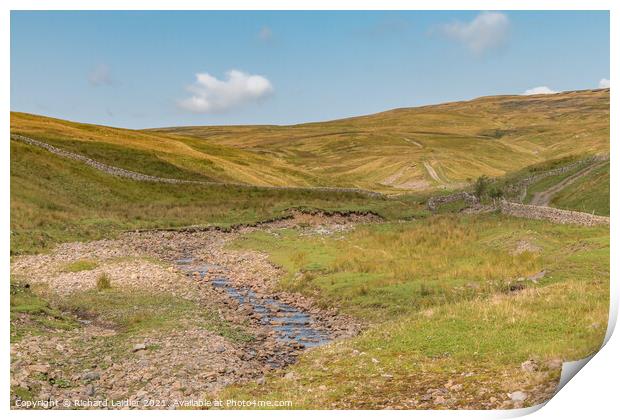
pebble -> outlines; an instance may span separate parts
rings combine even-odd
[[[517,402],[522,402],[526,400],[528,396],[527,393],[526,393],[522,391],[514,391],[516,392],[509,393],[508,396],[512,401]]]
[[[82,380],[86,382],[95,381],[100,379],[100,374],[96,372],[88,372],[84,374],[83,374],[81,378]]]
[[[147,347],[145,343],[137,343],[139,344],[135,344],[132,350],[134,352],[142,351],[147,349]]]
[[[535,372],[538,368],[538,367],[537,363],[533,360],[527,360],[521,364],[521,369],[526,372],[531,373]]]

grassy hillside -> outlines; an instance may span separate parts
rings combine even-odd
[[[268,186],[327,186],[354,187],[392,193],[460,187],[483,175],[497,177],[530,165],[569,155],[581,155],[609,151],[609,89],[536,96],[501,96],[416,108],[398,109],[368,116],[318,123],[284,126],[183,127],[153,130],[130,130],[78,123],[20,113],[11,113],[11,132],[24,135],[84,154],[103,162],[152,175]]]
[[[281,288],[303,292],[327,306],[335,306],[368,322],[369,326],[359,337],[306,352],[299,363],[289,368],[290,376],[271,375],[264,386],[250,384],[227,388],[220,397],[240,399],[293,400],[296,408],[464,407],[475,408],[497,408],[509,393],[519,390],[527,392],[526,405],[533,405],[550,397],[560,372],[553,360],[566,361],[582,358],[601,347],[608,316],[609,280],[609,232],[607,227],[586,228],[515,219],[495,215],[433,216],[422,223],[417,222],[363,226],[341,238],[303,238],[293,231],[274,239],[265,233],[253,233],[236,243],[237,247],[265,251],[290,274],[282,280]],[[533,359],[536,367],[532,372],[523,370],[520,363]]]
[[[210,143],[202,140],[171,135],[166,135],[80,123],[27,114],[12,112],[11,117],[11,133],[31,137],[55,145],[64,149],[83,154],[102,162],[151,175],[176,178],[239,183],[262,186],[271,185],[281,186],[292,185],[299,186],[320,185],[320,181],[310,174],[304,172],[273,157],[264,157],[256,153]]]
[[[459,186],[483,174],[494,177],[537,163],[565,156],[609,152],[609,89],[569,92],[554,95],[485,97],[469,101],[414,108],[404,108],[367,116],[334,121],[288,126],[182,127],[153,130],[154,133],[172,133],[203,138],[211,144],[231,146],[278,159],[333,183],[352,185],[383,191],[396,191]]]
[[[11,140],[11,253],[36,252],[59,242],[102,238],[127,229],[215,224],[222,225],[254,222],[282,215],[290,208],[303,207],[331,210],[372,210],[387,218],[411,216],[422,211],[413,198],[402,197],[398,200],[374,199],[356,194],[297,190],[273,190],[250,187],[175,185],[138,182],[107,175],[81,163],[56,156],[42,149]]]
[[[569,185],[557,194],[551,201],[551,206],[566,209],[586,212],[609,216],[610,214],[610,164],[607,163]]]
[[[609,151],[609,89],[529,97],[519,96],[488,97],[466,102],[397,110],[358,118],[293,126],[194,127],[159,130],[130,130],[78,123],[20,113],[11,113],[11,132],[32,137],[122,168],[157,176],[247,184],[251,186],[336,186],[365,188],[391,193],[399,193],[462,185],[484,174],[495,176],[547,164],[548,160]],[[395,200],[371,199],[354,194],[313,191],[273,191],[249,187],[173,185],[138,183],[101,174],[81,163],[57,157],[43,150],[11,140],[11,220],[13,253],[39,250],[59,241],[96,238],[124,229],[143,227],[169,227],[211,223],[221,224],[250,222],[281,215],[287,208],[302,206],[332,210],[374,210],[387,217],[410,216],[421,211],[417,204],[427,191],[417,196],[400,196]],[[596,211],[605,212],[604,183],[598,182],[594,189],[578,183],[581,189],[558,199],[558,206],[579,207],[581,190],[592,194],[601,189]]]

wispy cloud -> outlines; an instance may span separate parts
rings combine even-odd
[[[538,86],[540,87],[535,87],[527,90],[523,92],[523,95],[530,95],[549,94],[554,94],[559,92],[553,90],[546,86]]]
[[[88,73],[88,79],[89,83],[93,86],[110,85],[114,84],[111,74],[111,70],[108,66],[104,64],[100,64]]]
[[[462,44],[469,50],[477,55],[481,55],[485,53],[499,48],[507,44],[509,39],[510,27],[510,23],[509,19],[505,14],[497,12],[482,12],[469,22],[458,21],[442,25],[439,32],[449,39],[453,40]]]
[[[602,78],[599,82],[599,88],[610,88],[610,80],[605,78]]]
[[[225,80],[220,80],[207,73],[196,73],[196,82],[186,88],[193,96],[177,102],[180,108],[197,113],[214,113],[223,112],[264,98],[270,95],[274,90],[270,81],[265,77],[258,75],[253,75],[234,69],[227,72]]]

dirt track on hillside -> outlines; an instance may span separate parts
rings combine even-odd
[[[606,162],[598,162],[580,170],[574,174],[568,177],[544,191],[538,192],[533,195],[529,204],[539,206],[548,206],[554,196],[580,178],[587,175],[595,169],[603,165]]]

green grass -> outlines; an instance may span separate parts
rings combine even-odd
[[[553,197],[550,204],[554,207],[591,213],[608,216],[610,215],[610,164],[608,163],[580,178],[573,183],[569,185]]]
[[[193,225],[228,225],[240,223],[252,223],[285,215],[293,208],[317,208],[329,211],[373,211],[387,218],[409,217],[424,213],[417,197],[402,197],[397,200],[373,198],[352,193],[339,193],[303,190],[271,190],[249,187],[174,185],[137,182],[104,174],[80,163],[53,155],[44,150],[11,140],[11,250],[13,254],[39,252],[61,242],[92,240],[115,236],[120,231],[144,228],[172,228]]]
[[[551,359],[574,360],[582,358],[600,348],[607,324],[609,295],[609,230],[603,227],[589,228],[513,219],[497,215],[473,216],[437,216],[426,221],[361,227],[341,239],[312,239],[304,246],[296,234],[288,232],[276,239],[254,234],[235,245],[265,251],[291,274],[282,283],[283,288],[300,292],[366,320],[370,325],[359,337],[314,350],[304,355],[298,364],[290,368],[299,379],[292,381],[273,374],[264,386],[249,385],[228,388],[219,397],[243,399],[292,400],[295,408],[340,408],[419,407],[429,389],[443,388],[448,381],[462,385],[463,390],[449,393],[456,399],[455,406],[481,408],[492,398],[504,401],[508,392],[524,390],[531,394],[526,403],[532,405],[548,398],[539,385],[559,378],[559,370],[549,370],[544,366]],[[542,368],[536,375],[520,371],[520,363],[534,358]],[[543,268],[548,272],[539,283],[519,282],[518,277],[530,275]],[[512,255],[523,240],[540,248],[540,252]],[[522,283],[526,288],[512,291],[508,284]],[[298,271],[311,272],[312,276],[293,276]]]
[[[69,151],[88,156],[93,159],[129,170],[161,177],[209,181],[214,179],[208,176],[210,162],[206,160],[201,161],[204,168],[203,172],[195,172],[180,165],[178,166],[168,161],[173,157],[168,154],[146,149],[133,148],[122,145],[112,144],[99,141],[91,141],[87,142],[76,140],[70,140],[60,137],[54,137],[42,133],[37,135],[37,139]]]
[[[58,330],[64,330],[76,328],[77,324],[73,319],[56,308],[52,307],[48,301],[34,293],[28,284],[22,281],[11,280],[10,289],[10,308],[11,328],[10,333],[12,342],[19,340],[25,336],[44,334],[49,332],[54,333]]]
[[[580,165],[580,166],[561,174],[546,177],[532,184],[527,187],[527,192],[526,197],[524,201],[526,203],[530,202],[534,194],[540,192],[545,191],[557,184],[561,182],[565,179],[576,173],[585,167]]]
[[[276,235],[266,232],[256,232],[239,239],[232,245],[237,248],[250,248],[270,253],[272,260],[285,268],[288,274],[280,285],[286,290],[297,291],[315,297],[324,308],[334,305],[353,315],[372,320],[378,320],[401,315],[427,307],[506,290],[518,279],[558,265],[562,254],[558,249],[564,240],[568,240],[574,229],[536,223],[491,215],[487,217],[446,215],[428,218],[423,222],[387,223],[362,226],[342,238],[337,234],[331,237],[315,237],[301,236],[295,231],[280,231]],[[513,255],[519,240],[527,240],[540,247],[548,248],[548,253],[543,255],[529,252]]]
[[[131,337],[137,334],[147,334],[154,331],[161,333],[175,328],[182,327],[184,322],[197,322],[205,328],[234,341],[248,341],[252,339],[252,335],[240,328],[221,319],[215,309],[203,307],[192,301],[166,293],[153,293],[141,290],[117,289],[108,287],[73,293],[67,296],[54,296],[53,301],[55,305],[68,312],[74,313],[81,318],[94,320],[118,331],[123,336]]]
[[[469,204],[463,200],[458,200],[448,203],[440,204],[435,212],[440,214],[449,213],[457,213],[464,209],[469,207]]]
[[[78,260],[68,263],[61,268],[61,271],[66,272],[74,272],[87,271],[95,269],[99,265],[96,261],[85,259],[81,259],[83,260]]]

